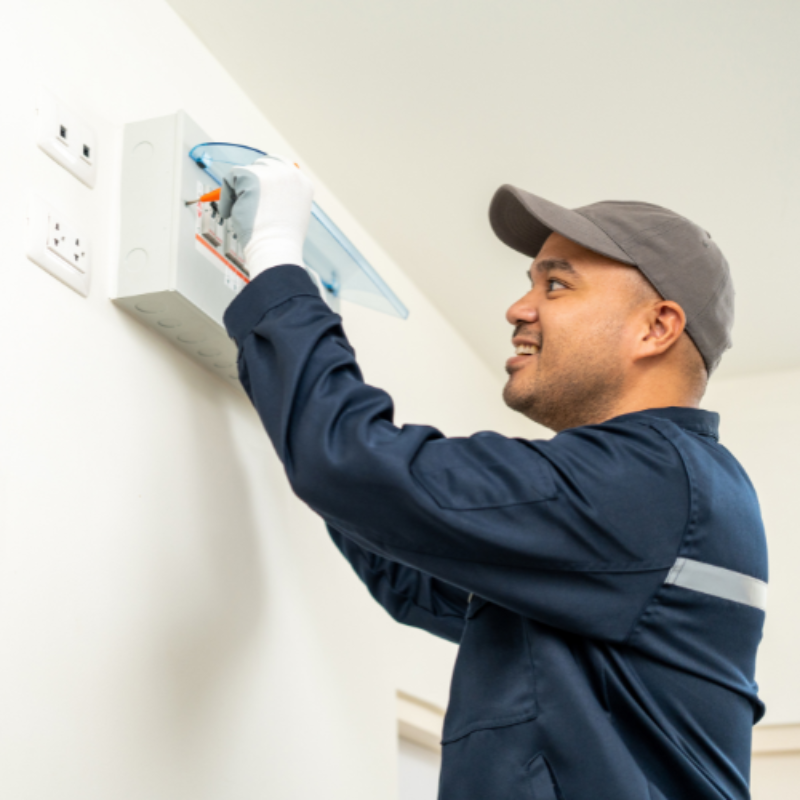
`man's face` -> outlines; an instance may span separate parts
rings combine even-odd
[[[506,362],[509,378],[504,390],[504,399],[509,407],[556,431],[605,420],[621,393],[632,362],[630,357],[638,328],[635,323],[636,269],[594,253],[553,232],[530,268],[531,290],[509,308],[506,319],[515,327],[512,340],[518,353]]]

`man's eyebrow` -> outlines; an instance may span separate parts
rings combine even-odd
[[[538,274],[543,275],[548,273],[554,270],[558,270],[569,273],[577,277],[579,274],[569,261],[562,259],[544,259],[535,263],[535,270]],[[526,274],[532,280],[531,270],[529,269]]]

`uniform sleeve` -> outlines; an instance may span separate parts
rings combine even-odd
[[[374,554],[356,544],[334,528],[329,525],[328,530],[334,542],[366,586],[370,593],[397,622],[420,628],[454,643],[459,643],[463,632],[469,595],[464,591],[417,570]]]
[[[688,519],[691,495],[685,469],[675,448],[658,429],[641,423],[610,423],[565,431],[549,441],[527,441],[485,432],[468,438],[446,438],[432,426],[394,426],[392,401],[385,392],[365,384],[337,314],[331,312],[302,268],[284,265],[261,274],[236,299],[226,314],[226,326],[238,344],[240,377],[282,461],[294,492],[338,531],[367,551],[537,620],[575,633],[622,642],[674,563]]]

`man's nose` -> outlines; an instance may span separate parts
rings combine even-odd
[[[538,321],[538,310],[532,290],[511,305],[506,313],[506,319],[512,326],[516,326],[521,323],[534,323]]]

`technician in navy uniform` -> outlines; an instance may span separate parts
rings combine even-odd
[[[385,392],[365,384],[338,315],[330,310],[301,264],[313,189],[304,173],[276,159],[233,172],[223,192],[222,211],[241,230],[253,279],[226,311],[226,326],[238,345],[240,380],[260,415],[296,494],[325,520],[332,538],[371,592],[394,618],[460,644],[444,728],[440,800],[728,800],[748,798],[751,728],[764,715],[753,674],[764,618],[768,560],[756,492],[736,459],[718,442],[718,414],[698,409],[707,379],[730,344],[734,291],[726,261],[707,232],[665,208],[638,202],[601,202],[571,211],[509,185],[499,188],[490,207],[490,221],[500,240],[532,259],[529,290],[507,311],[517,355],[509,359],[505,403],[558,433],[550,440],[511,439],[487,431],[468,438],[446,438],[432,426],[394,426],[392,401]]]

